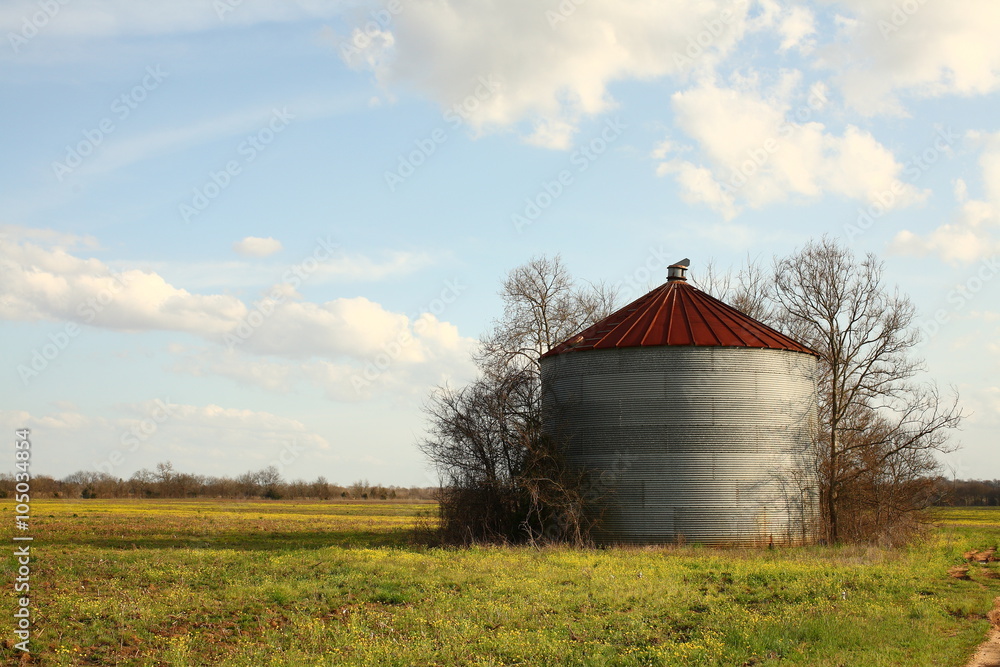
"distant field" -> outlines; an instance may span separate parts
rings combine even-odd
[[[990,507],[967,507],[963,508],[934,508],[931,513],[932,519],[937,523],[943,525],[967,525],[1000,527],[1000,508]]]
[[[988,630],[985,615],[1000,592],[1000,563],[970,566],[971,581],[949,577],[948,568],[965,563],[962,553],[1000,543],[1000,509],[938,509],[933,516],[940,524],[920,546],[898,551],[852,547],[763,550],[717,550],[696,547],[591,550],[511,548],[431,549],[413,542],[413,526],[433,521],[433,504],[277,501],[257,502],[55,500],[32,502],[35,559],[32,564],[35,629],[32,665],[532,665],[781,665],[868,666],[963,665]],[[10,627],[4,629],[4,664],[18,664]],[[14,563],[8,548],[3,583],[11,600]],[[3,500],[2,512],[11,523],[13,505]]]

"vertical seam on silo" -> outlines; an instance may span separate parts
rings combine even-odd
[[[706,302],[706,306],[718,320],[720,324],[724,327],[738,340],[745,346],[751,346],[753,341],[749,341],[735,329],[730,324],[738,321],[727,310],[711,302]],[[769,343],[745,327],[740,327],[745,334],[749,334],[758,342],[764,344],[764,347],[770,347]]]
[[[705,323],[707,331],[714,337],[717,344],[719,345],[723,345],[722,339],[717,335],[708,318],[695,298],[690,298],[690,308],[700,316]],[[692,344],[697,344],[695,340],[693,330],[690,323],[690,319],[688,316],[687,321],[690,337],[691,335]]]
[[[666,306],[667,302],[670,298],[670,288],[668,288],[663,295],[659,303],[656,307],[656,310],[652,319],[651,324],[656,322],[660,317]],[[640,344],[644,344],[653,329],[651,325],[641,339]],[[663,344],[669,344],[669,330],[664,332],[664,337]],[[668,330],[671,319],[668,317],[666,320]]]
[[[635,318],[622,332],[617,334],[614,343],[614,347],[619,347],[619,344],[641,320],[643,315],[649,308],[649,301],[652,299],[642,299],[643,303],[636,307],[634,311],[628,314],[616,325],[605,334],[601,340],[609,339],[612,333],[616,332],[626,324],[631,318]]]
[[[694,300],[684,290],[680,290],[678,297],[681,303],[682,311],[684,315],[683,319],[688,332],[689,339],[693,345],[697,345],[698,341],[696,340],[690,317],[689,308],[693,308],[698,313],[698,309],[694,304]],[[691,306],[685,305],[685,296],[687,302],[690,302]]]
[[[766,346],[778,349],[784,349],[801,352],[810,353],[814,353],[799,342],[763,323],[735,309],[710,295],[703,293],[703,296],[719,310],[727,311],[732,310],[747,318],[756,324],[760,325],[759,332],[768,338],[772,342]],[[763,342],[768,342],[763,338],[757,334],[752,334]]]
[[[664,338],[665,344],[669,345],[674,321],[674,310],[676,306],[677,299],[676,288],[669,288],[665,297],[664,306],[668,308]]]

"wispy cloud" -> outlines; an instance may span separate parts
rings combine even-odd
[[[979,162],[984,197],[980,199],[970,198],[967,184],[964,179],[956,179],[954,186],[954,195],[958,208],[948,222],[926,233],[905,229],[897,233],[890,249],[901,253],[919,256],[933,254],[954,265],[972,262],[1000,254],[1000,132],[988,133],[974,131],[967,133],[968,142],[981,147]]]
[[[140,134],[130,135],[112,135],[103,150],[81,166],[75,173],[83,176],[106,174],[140,162],[221,140],[232,139],[234,153],[246,136],[256,133],[266,126],[276,107],[292,116],[295,122],[299,122],[334,116],[365,107],[367,103],[366,96],[346,96],[330,98],[297,98],[280,105],[262,106],[240,110],[217,116],[192,121],[184,125],[160,128]]]
[[[289,266],[272,256],[266,260],[199,261],[139,262],[143,269],[157,272],[172,282],[190,289],[201,290],[221,288],[236,290],[266,287],[279,280]],[[310,284],[321,284],[355,282],[374,282],[413,274],[438,263],[439,258],[429,252],[392,250],[378,251],[369,254],[343,251],[333,252],[330,259],[318,265],[309,278]],[[135,262],[117,260],[108,262],[109,266],[121,270],[136,266]]]

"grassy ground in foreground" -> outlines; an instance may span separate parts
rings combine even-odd
[[[1000,509],[969,509],[937,511],[938,524],[921,544],[902,550],[834,546],[769,550],[722,550],[687,547],[594,550],[510,548],[430,549],[410,543],[411,527],[434,511],[433,504],[376,503],[51,500],[33,502],[32,602],[34,614],[31,665],[562,665],[962,665],[988,630],[985,615],[1000,592],[1000,563],[970,566],[971,581],[949,577],[948,568],[964,563],[963,552],[1000,543]],[[18,664],[11,627],[4,631],[3,664]],[[15,564],[8,549],[3,585],[10,592]],[[0,514],[12,522],[13,504],[4,500]]]

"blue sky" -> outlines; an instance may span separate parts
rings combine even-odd
[[[420,407],[432,386],[464,383],[474,376],[468,353],[502,307],[495,292],[505,272],[537,254],[560,254],[579,280],[618,282],[627,298],[663,282],[668,263],[690,256],[693,276],[710,260],[723,267],[784,254],[825,233],[886,260],[886,278],[912,297],[919,308],[928,379],[959,391],[969,417],[946,464],[957,477],[1000,478],[1000,279],[1000,131],[996,114],[1000,84],[1000,6],[992,1],[848,0],[808,3],[766,1],[437,0],[370,2],[283,1],[7,0],[0,9],[0,120],[4,139],[0,175],[0,325],[4,354],[0,385],[0,426],[33,429],[35,472],[61,476],[84,468],[123,476],[168,459],[181,471],[233,475],[275,464],[286,478],[433,484],[415,445],[424,430]]]

